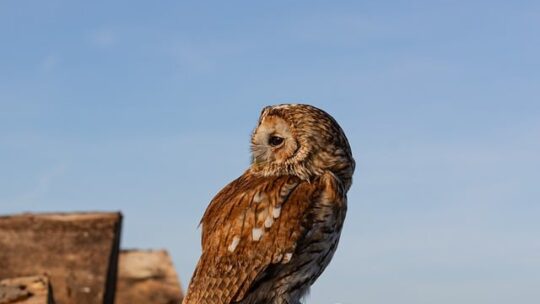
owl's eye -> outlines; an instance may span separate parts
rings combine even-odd
[[[284,140],[284,138],[277,136],[271,136],[268,141],[268,142],[271,146],[276,147],[282,144]]]

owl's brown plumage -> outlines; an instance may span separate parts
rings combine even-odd
[[[288,104],[267,107],[262,111],[258,125],[252,136],[252,164],[246,172],[219,192],[209,205],[202,219],[202,253],[183,304],[219,304],[240,303],[244,304],[297,303],[329,263],[337,247],[347,207],[346,194],[351,185],[355,165],[346,136],[335,120],[325,112],[312,106],[297,104]]]

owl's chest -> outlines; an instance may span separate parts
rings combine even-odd
[[[298,300],[304,295],[330,262],[337,247],[343,223],[346,206],[342,206],[337,207],[329,202],[314,203],[306,214],[303,222],[305,231],[304,237],[298,243],[295,251],[292,257],[288,263],[278,266],[279,271],[276,277],[281,278],[273,284],[280,287],[276,289],[276,294],[285,294],[290,295],[291,299]]]
[[[312,283],[318,277],[330,262],[337,247],[341,233],[346,211],[346,205],[338,204],[335,202],[328,202],[322,201],[313,205],[306,217],[305,235],[299,243],[296,252],[296,259],[290,262],[297,265],[298,272],[296,274],[297,277],[310,277]],[[295,265],[291,265],[293,269]]]
[[[347,209],[347,203],[346,196],[340,196],[327,188],[316,198],[313,201],[305,215],[303,223],[305,231],[306,231],[304,239],[307,246],[313,242],[328,244],[333,244],[336,237],[339,237],[344,222]]]
[[[340,203],[333,201],[327,201],[321,200],[321,201],[314,203],[306,216],[305,236],[299,245],[299,250],[313,252],[316,254],[325,255],[332,251],[334,251],[340,236],[346,213],[346,204]]]

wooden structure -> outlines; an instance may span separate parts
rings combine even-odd
[[[163,250],[153,251],[129,250],[120,252],[119,267],[115,304],[144,304],[148,303],[157,304],[177,304],[181,303],[183,297],[181,287],[175,271],[170,257],[167,252]]]
[[[72,214],[25,214],[0,217],[0,280],[46,273],[49,277],[54,290],[54,296],[57,304],[69,304],[73,303],[82,304],[114,304],[122,215],[119,213],[74,213]]]
[[[24,277],[11,279],[7,279],[0,281],[0,304],[54,304],[52,289],[46,276],[32,276],[30,277]]]

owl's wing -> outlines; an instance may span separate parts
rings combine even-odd
[[[203,251],[189,287],[184,303],[230,303],[242,299],[257,276],[263,272],[269,265],[277,263],[286,263],[294,251],[297,240],[305,233],[301,222],[315,192],[316,186],[307,182],[301,182],[298,178],[290,176],[272,177],[258,177],[247,172],[242,176],[234,181],[217,194],[207,209],[201,222],[203,227],[202,240]]]

